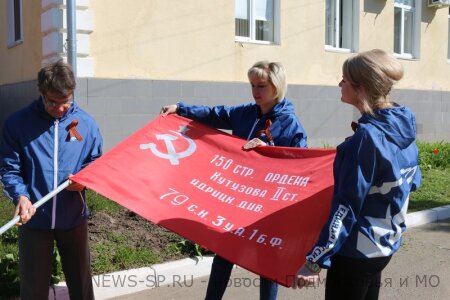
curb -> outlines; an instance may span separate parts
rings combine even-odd
[[[447,206],[443,206],[407,214],[406,223],[407,227],[413,227],[444,220],[450,218],[450,205],[445,205]]]
[[[94,295],[97,300],[107,299],[137,293],[147,289],[151,289],[163,286],[183,286],[190,283],[197,278],[209,275],[213,258],[213,256],[204,256],[202,257],[188,258],[142,268],[122,271],[106,274],[102,274],[93,276]],[[448,219],[450,218],[450,205],[444,206],[411,213],[406,215],[406,224],[410,228]],[[67,291],[65,281],[54,286],[54,290],[61,296],[63,296],[63,289]],[[60,299],[69,299],[67,295],[67,298],[57,298]]]
[[[108,274],[95,275],[93,278],[94,293],[96,299],[107,299],[158,287],[163,286],[180,286],[187,282],[191,282],[196,278],[209,274],[211,267],[213,256],[206,256],[204,257],[188,258],[161,264],[157,264],[150,267],[121,271]]]
[[[214,255],[201,257],[188,258],[161,264],[156,264],[149,267],[140,268],[121,271],[105,274],[96,275],[92,277],[95,299],[99,300],[106,299],[132,294],[162,286],[183,286],[190,283],[196,278],[209,275]],[[66,283],[61,282],[53,286],[53,290],[50,294],[49,300],[53,300],[52,294],[55,294],[55,299],[69,299]]]

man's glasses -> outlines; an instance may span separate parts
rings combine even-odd
[[[65,101],[57,101],[51,100],[46,97],[43,95],[42,95],[45,104],[52,108],[62,107],[67,108],[69,108],[73,103],[73,95],[69,96],[71,97]]]

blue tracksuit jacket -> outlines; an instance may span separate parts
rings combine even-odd
[[[93,118],[91,117],[74,103],[65,115],[59,119],[55,119],[46,112],[41,97],[27,107],[13,114],[4,124],[2,139],[0,147],[0,174],[6,196],[15,204],[18,197],[22,195],[27,196],[33,204],[68,179],[68,174],[74,174],[100,156],[102,151],[102,138],[99,130]],[[81,223],[88,215],[88,210],[85,203],[84,192],[73,192],[64,190],[36,210],[36,214],[24,226],[40,229],[70,229]],[[76,128],[82,137],[82,141],[68,138],[68,126],[75,118],[78,122]]]
[[[295,114],[294,106],[290,101],[285,98],[274,106],[271,111],[261,116],[260,107],[254,103],[245,104],[234,106],[215,106],[211,108],[207,106],[188,105],[181,102],[177,103],[178,107],[178,115],[189,118],[218,129],[232,130],[232,134],[247,140],[257,137],[266,142],[263,137],[257,135],[258,131],[264,128],[267,119],[271,119],[272,123],[270,130],[275,146],[298,147],[307,148],[307,136],[303,128]]]
[[[334,164],[334,174],[335,184],[330,215],[328,220],[321,232],[318,242],[308,254],[307,259],[317,263],[327,269],[330,265],[330,257],[335,254],[356,258],[368,258],[389,256],[396,252],[400,246],[402,234],[406,228],[405,221],[410,191],[414,190],[420,186],[421,174],[418,164],[418,150],[415,142],[416,136],[416,127],[414,114],[407,108],[400,106],[375,111],[375,117],[364,113],[359,121],[355,134],[337,147],[337,152]]]

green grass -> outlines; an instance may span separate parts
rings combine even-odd
[[[126,236],[110,232],[107,236],[108,238],[98,243],[91,243],[92,263],[93,274],[103,274],[119,270],[137,268],[163,262],[164,257],[172,257],[180,253],[180,249],[176,247],[177,239],[182,239],[172,233],[167,234],[171,236],[167,238],[175,242],[168,243],[162,253],[158,252],[151,248],[151,245],[144,245],[135,246],[130,244]]]
[[[422,172],[422,184],[420,188],[416,191],[411,193],[410,197],[410,201],[408,209],[408,212],[418,211],[434,207],[444,206],[450,204],[450,181],[450,169],[441,170],[437,169],[433,169],[431,170],[427,170]]]
[[[0,194],[0,220],[3,227],[3,224],[12,219],[14,211],[14,207],[12,203],[8,200],[4,196],[3,194]]]
[[[411,194],[408,212],[418,211],[426,209],[450,204],[450,189],[448,188],[450,185],[450,143],[441,142],[433,143],[428,143],[418,142],[419,152],[419,163],[422,174],[422,183],[420,188]]]
[[[107,241],[109,242],[91,245],[91,251],[100,254],[92,261],[93,274],[101,274],[119,270],[135,268],[150,265],[161,262],[159,255],[148,248],[142,247],[135,248],[131,246],[127,245],[126,241],[122,241],[118,243],[113,241]]]
[[[419,165],[422,170],[441,169],[448,169],[450,166],[450,143],[445,142],[441,141],[441,142],[432,143],[428,143],[418,142],[419,154]]]
[[[91,190],[87,190],[86,197],[88,200],[88,205],[91,212],[106,212],[112,214],[119,212],[122,208],[120,205],[114,202]]]

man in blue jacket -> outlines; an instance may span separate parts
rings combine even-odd
[[[33,299],[47,299],[52,269],[52,254],[55,240],[61,257],[62,266],[71,299],[94,299],[91,275],[87,222],[89,211],[86,205],[84,186],[72,182],[67,188],[36,210],[32,205],[40,199],[101,155],[102,149],[102,138],[98,127],[93,118],[81,109],[74,101],[73,94],[76,84],[71,66],[60,60],[41,69],[38,74],[38,85],[41,96],[27,107],[13,114],[4,124],[0,152],[0,174],[6,196],[16,205],[15,215],[20,215],[19,229],[20,287],[22,300]]]

